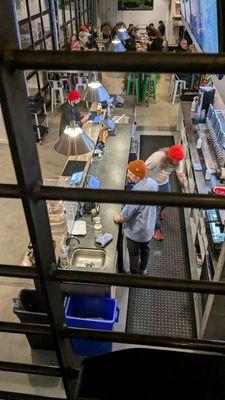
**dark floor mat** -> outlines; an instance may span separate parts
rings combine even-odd
[[[132,288],[129,292],[129,299],[126,331],[134,333],[154,335],[188,337],[196,337],[195,325],[193,317],[194,313],[192,295],[187,293]],[[186,239],[184,228],[183,210],[175,208],[166,208],[165,213],[165,220],[163,224],[164,241],[158,242],[152,239],[150,246],[150,254],[148,266],[148,275],[169,278],[187,279],[190,278]],[[140,149],[140,157],[145,160],[149,155],[160,147],[169,146],[173,144],[173,138],[164,136],[148,136],[142,137]],[[177,182],[175,176],[171,181],[173,190],[178,190]],[[151,149],[147,155],[146,149]]]

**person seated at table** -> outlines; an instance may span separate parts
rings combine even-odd
[[[90,38],[86,43],[86,45],[84,49],[84,51],[98,51],[99,49],[98,45],[95,39],[94,38]]]
[[[130,38],[125,41],[125,47],[127,51],[136,51],[137,44],[136,41],[137,31],[135,27],[133,27],[130,32]]]
[[[128,34],[130,34],[132,28],[134,28],[134,24],[129,24],[128,28],[127,29]]]
[[[97,37],[97,31],[96,27],[92,27],[90,24],[88,27],[89,32],[94,39],[98,38]]]
[[[81,46],[78,39],[77,38],[76,34],[73,34],[70,38],[70,50],[73,51],[81,51]]]
[[[151,42],[149,43],[147,47],[148,51],[162,51],[163,41],[161,33],[155,28],[151,28],[151,34],[150,38]]]
[[[81,47],[82,48],[84,49],[86,45],[86,44],[91,37],[91,33],[90,35],[89,31],[88,27],[87,27],[83,25],[80,28],[79,36],[79,40]]]

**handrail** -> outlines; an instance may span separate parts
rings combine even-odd
[[[84,52],[73,54],[73,52],[63,52],[63,58],[61,51],[42,50],[38,51],[22,50],[11,50],[5,49],[0,52],[0,62],[8,68],[23,70],[30,70],[34,69],[41,70],[58,70],[59,68],[65,70],[74,70],[74,65],[77,70],[83,70],[85,65],[85,70],[92,71],[147,72],[152,72],[171,73],[178,72],[207,73],[216,74],[223,73],[225,69],[225,53],[215,54],[197,54],[188,53],[186,54],[150,52],[152,53],[139,53],[138,56],[135,52],[117,53],[115,58],[115,53],[108,53],[102,52],[98,53]]]
[[[225,343],[221,341],[215,340],[205,340],[185,338],[176,337],[168,336],[153,336],[149,335],[139,334],[124,332],[114,332],[108,331],[77,328],[68,327],[64,329],[64,336],[71,339],[73,338],[80,339],[87,338],[91,340],[104,341],[108,341],[116,343],[121,343],[141,345],[168,348],[174,348],[186,350],[191,350],[213,352],[219,352],[225,356]]]
[[[112,203],[112,198],[114,203],[124,204],[122,203],[156,205],[160,204],[170,206],[179,207],[211,209],[212,208],[221,209],[225,209],[225,202],[222,196],[211,194],[208,195],[204,194],[189,194],[171,192],[173,193],[152,192],[134,191],[97,189],[99,190],[91,189],[67,188],[60,187],[36,185],[26,195],[35,200],[49,200],[47,199],[56,200],[93,201],[105,203]],[[13,198],[21,198],[21,193],[17,185],[0,184],[0,197]]]

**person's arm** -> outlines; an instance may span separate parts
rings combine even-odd
[[[117,214],[113,217],[114,221],[114,222],[118,223],[122,223],[127,222],[135,215],[139,207],[138,205],[128,205],[130,204],[126,205],[125,206],[122,211],[121,214]]]
[[[176,174],[181,185],[184,191],[184,192],[188,192],[188,183],[185,173],[182,171],[176,171]]]

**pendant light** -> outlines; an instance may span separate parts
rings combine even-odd
[[[108,50],[110,52],[125,52],[126,50],[126,49],[119,38],[115,37],[111,42],[109,45]]]
[[[94,80],[88,84],[87,87],[82,96],[82,100],[86,102],[103,102],[109,99],[110,96],[109,95],[104,88],[100,82],[96,80]]]
[[[119,39],[123,42],[128,39],[130,38],[130,37],[127,32],[125,28],[123,27],[119,28],[117,31],[117,35]]]
[[[95,144],[92,139],[90,139],[88,135],[77,125],[76,126],[74,122],[74,126],[67,126],[64,131],[63,135],[62,135],[54,146],[54,148],[58,153],[69,156],[73,155],[74,156],[85,154],[91,151],[95,148]]]

